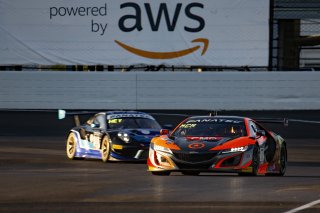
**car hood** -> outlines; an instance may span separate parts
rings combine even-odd
[[[227,142],[229,142],[235,139],[236,138],[222,137],[178,137],[174,139],[174,143],[182,150],[180,151],[189,151],[206,152],[215,148]]]

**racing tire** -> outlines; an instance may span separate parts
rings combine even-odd
[[[107,162],[109,158],[110,154],[110,149],[111,151],[110,144],[110,139],[108,135],[105,135],[102,140],[101,145],[101,158],[103,162]]]
[[[171,172],[167,171],[153,171],[152,174],[158,176],[169,176]]]
[[[253,150],[252,165],[252,171],[251,175],[253,176],[257,176],[258,174],[258,172],[260,164],[260,150],[258,145],[255,145]]]
[[[258,174],[258,172],[260,164],[260,153],[259,146],[257,145],[255,145],[253,149],[252,164],[251,163],[252,168],[252,172],[247,173],[245,172],[239,172],[238,175],[241,176],[257,176]]]
[[[280,164],[280,170],[278,176],[284,176],[284,175],[286,171],[287,165],[287,150],[285,145],[283,144],[281,148]]]
[[[287,162],[287,152],[286,145],[283,144],[281,147],[280,156],[280,166],[279,173],[267,173],[266,176],[284,176],[285,172],[286,172]]]
[[[66,150],[67,158],[71,160],[78,159],[80,159],[76,157],[77,141],[75,134],[72,131],[68,136],[66,144]]]
[[[184,175],[189,176],[197,176],[201,173],[197,171],[185,171],[181,173]]]

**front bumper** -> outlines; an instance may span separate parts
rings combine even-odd
[[[202,153],[193,153],[187,152],[177,151],[170,153],[163,152],[150,149],[149,154],[148,163],[149,171],[189,171],[212,172],[250,172],[250,166],[252,161],[253,147],[249,147],[246,151],[242,152],[224,153],[221,151],[213,151]]]
[[[149,144],[131,145],[126,145],[112,144],[111,151],[110,155],[109,160],[114,161],[146,161],[148,157],[149,148]]]

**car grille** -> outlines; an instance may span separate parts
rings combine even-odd
[[[190,170],[188,169],[198,170],[205,169],[209,169],[210,166],[212,166],[212,162],[210,163],[206,162],[204,163],[192,164],[188,164],[179,162],[175,162],[179,169],[186,169]]]
[[[208,153],[174,153],[175,158],[181,161],[193,163],[196,163],[208,161],[212,160],[217,154],[217,152],[212,152]]]
[[[138,150],[133,149],[129,149],[127,150],[117,150],[117,153],[125,157],[134,158],[134,157],[136,154]]]

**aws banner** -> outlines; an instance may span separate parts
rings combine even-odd
[[[0,64],[40,64],[44,65],[63,64],[99,64],[122,65],[145,64],[189,65],[236,66],[268,66],[269,24],[269,1],[265,0],[136,0],[29,0],[0,0]]]

